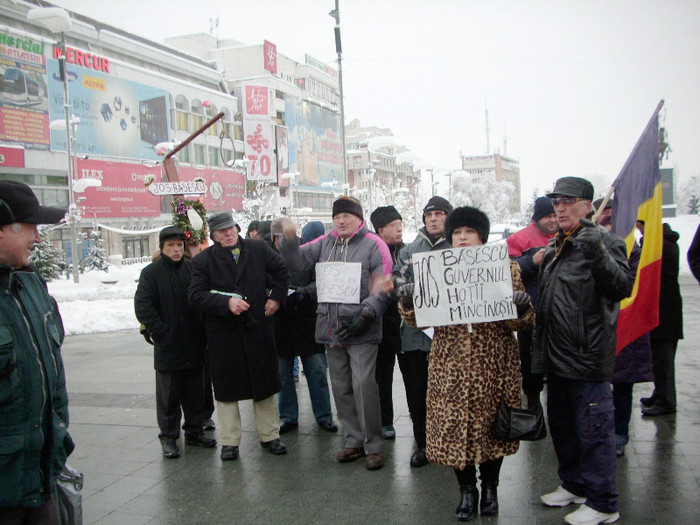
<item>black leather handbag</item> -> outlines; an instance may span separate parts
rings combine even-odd
[[[535,409],[511,408],[502,400],[498,409],[496,417],[492,429],[493,436],[500,440],[509,441],[535,441],[543,439],[547,436],[546,424],[544,419],[543,408],[539,401]]]

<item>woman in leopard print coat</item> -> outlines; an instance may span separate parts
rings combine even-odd
[[[454,467],[460,485],[461,497],[456,516],[461,522],[476,518],[478,493],[476,486],[476,465],[479,465],[482,492],[480,505],[482,515],[495,515],[498,511],[496,488],[503,457],[518,452],[518,442],[499,441],[492,436],[491,429],[501,399],[513,407],[521,407],[519,354],[517,341],[513,332],[531,327],[534,323],[534,313],[524,289],[518,264],[511,261],[511,273],[518,318],[510,320],[436,327],[430,353],[427,401],[427,441],[426,454],[430,461]],[[479,209],[463,207],[454,210],[448,217],[446,223],[446,237],[454,248],[484,244],[490,228],[488,218]],[[398,307],[405,322],[412,326],[416,325],[410,297],[403,297]]]

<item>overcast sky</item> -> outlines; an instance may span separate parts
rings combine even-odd
[[[663,167],[676,167],[682,181],[700,172],[700,2],[693,0],[630,0],[573,0],[563,1],[517,0],[340,0],[346,123],[357,118],[364,125],[388,127],[401,142],[433,163],[459,169],[460,151],[471,156],[486,153],[485,108],[488,104],[491,150],[504,151],[504,137],[507,141],[507,155],[520,160],[523,201],[528,201],[533,189],[548,190],[558,176],[572,175],[612,181],[621,168],[660,99],[666,100],[661,115],[673,151]],[[116,3],[91,0],[53,0],[56,4],[161,43],[165,37],[209,31],[209,19],[219,17],[219,36],[259,45],[265,38],[277,45],[277,52],[303,63],[305,52],[335,66],[334,21],[328,14],[335,0],[120,0]]]

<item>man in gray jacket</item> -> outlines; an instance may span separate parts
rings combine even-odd
[[[432,340],[422,330],[411,327],[402,322],[401,327],[401,351],[398,355],[398,362],[403,377],[409,411],[411,416],[417,448],[410,460],[411,467],[421,467],[429,463],[425,454],[426,438],[426,402],[428,371],[428,356]],[[423,211],[423,220],[425,227],[420,229],[414,241],[399,252],[394,271],[397,289],[404,284],[413,282],[412,259],[413,254],[450,248],[452,244],[444,238],[445,222],[448,214],[453,208],[447,200],[439,196],[434,196],[428,202]]]
[[[316,341],[326,346],[332,388],[339,419],[343,425],[346,439],[345,448],[336,455],[339,462],[352,462],[366,455],[365,465],[368,470],[378,470],[383,466],[380,404],[375,374],[378,345],[382,339],[382,316],[389,301],[389,295],[370,293],[370,279],[375,276],[392,275],[392,260],[387,245],[375,234],[368,231],[361,204],[354,198],[342,196],[333,203],[333,221],[336,229],[299,248],[294,222],[284,220],[284,241],[280,247],[280,252],[291,273],[316,267],[316,280],[319,304],[316,327]],[[320,263],[339,263],[325,268],[337,268],[347,286],[338,286],[340,279],[323,279],[326,273]],[[359,279],[349,278],[354,265],[359,265]],[[341,288],[348,292],[348,300],[341,300]],[[337,300],[323,299],[332,294]]]

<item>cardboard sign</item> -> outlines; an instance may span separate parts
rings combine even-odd
[[[362,263],[327,262],[327,263],[316,263],[316,278],[318,301],[320,303],[335,303],[356,304],[360,304],[361,275],[362,267]]]
[[[512,279],[506,242],[414,254],[412,260],[415,287],[413,300],[418,327],[440,326],[494,321],[517,318],[516,308],[512,301]]]

